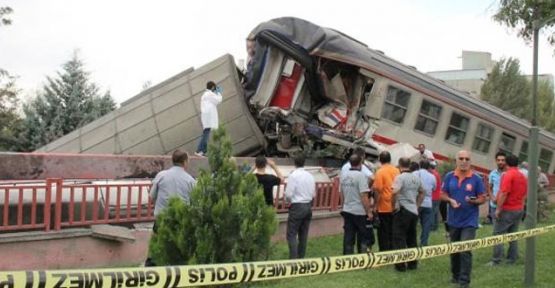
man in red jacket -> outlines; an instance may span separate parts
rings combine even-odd
[[[518,231],[518,226],[524,213],[524,204],[527,194],[527,178],[518,170],[518,159],[515,155],[510,155],[505,158],[508,170],[502,175],[500,187],[497,197],[497,208],[495,212],[496,221],[494,221],[494,235],[501,235]],[[507,264],[514,264],[518,256],[518,252],[517,241],[513,241],[509,243],[507,258]],[[495,245],[492,260],[488,265],[492,266],[500,264],[503,256],[503,244]]]
[[[428,171],[435,177],[436,181],[436,188],[432,193],[432,212],[433,214],[432,231],[436,231],[438,227],[439,219],[439,208],[441,201],[440,197],[441,195],[441,177],[436,169],[437,163],[436,161],[432,161],[428,164],[430,164]]]

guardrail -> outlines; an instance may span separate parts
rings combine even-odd
[[[316,194],[313,200],[312,209],[314,211],[324,210],[335,211],[341,207],[341,199],[339,189],[339,178],[333,178],[331,182],[320,182],[316,183]],[[285,213],[288,211],[289,205],[286,201],[284,193],[286,186],[286,184],[280,186],[275,188],[274,195],[274,206],[278,213]]]
[[[50,178],[45,181],[27,183],[19,182],[10,183],[4,182],[0,184],[0,232],[9,232],[31,230],[41,230],[48,231],[71,227],[80,227],[99,224],[118,224],[153,221],[154,204],[150,201],[149,194],[151,183],[150,179],[127,181],[132,183],[80,183],[74,180],[66,180],[59,178]],[[340,208],[341,203],[338,178],[330,182],[318,182],[312,209],[334,211]],[[284,195],[285,185],[281,185],[275,189],[274,207],[278,213],[287,213],[288,207]]]
[[[35,230],[42,229],[46,231],[59,230],[65,227],[75,227],[99,224],[118,224],[130,222],[154,221],[153,206],[148,197],[148,190],[150,186],[150,180],[146,181],[121,184],[115,183],[105,183],[101,184],[81,183],[56,178],[32,184],[17,182],[13,184],[0,184],[0,232],[9,231]]]

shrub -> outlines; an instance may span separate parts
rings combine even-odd
[[[224,263],[262,260],[267,258],[270,246],[270,239],[278,227],[274,208],[266,206],[262,190],[253,174],[245,174],[238,170],[234,161],[230,160],[232,149],[231,142],[223,127],[212,131],[212,138],[208,148],[208,156],[210,171],[201,171],[197,180],[197,184],[191,194],[190,203],[186,204],[177,198],[172,198],[167,208],[157,217],[158,232],[151,237],[150,246],[151,255],[157,265],[170,265]]]

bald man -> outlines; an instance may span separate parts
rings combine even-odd
[[[486,191],[481,177],[474,173],[471,167],[471,155],[468,151],[462,150],[457,153],[456,158],[456,166],[455,170],[446,174],[443,180],[441,199],[449,203],[448,215],[447,220],[449,228],[450,240],[454,242],[470,240],[475,238],[477,227],[478,229],[479,206],[486,201]],[[469,250],[465,252],[451,254],[451,259],[452,283],[459,284],[461,288],[469,286],[472,266],[472,254]]]

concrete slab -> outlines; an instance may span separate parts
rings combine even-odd
[[[125,227],[104,224],[102,225],[92,225],[91,227],[92,237],[121,242],[135,242],[136,238],[133,235],[131,230]]]
[[[159,131],[164,131],[184,121],[192,116],[197,114],[197,110],[194,105],[192,99],[191,99],[174,104],[172,107],[167,109],[162,112],[156,114],[156,120]]]
[[[126,130],[119,133],[118,136],[118,140],[120,144],[123,151],[125,151],[134,146],[140,143],[145,141],[151,137],[157,134],[156,124],[155,126],[154,118],[152,117]],[[146,152],[141,154],[147,154]]]
[[[147,139],[140,143],[123,151],[124,154],[135,155],[145,155],[143,154],[152,155],[161,155],[165,152],[159,137],[156,135],[148,139]]]
[[[124,114],[123,113],[118,116],[116,120],[117,124],[118,131],[123,131],[151,117],[152,115],[152,109],[148,101],[130,111]],[[130,104],[131,105],[134,103]]]
[[[161,94],[157,97],[152,97],[152,103],[155,113],[158,113],[167,109],[180,102],[188,99],[192,96],[191,92],[190,87],[188,83],[184,83],[174,89]]]
[[[78,137],[72,140],[54,148],[53,146],[51,150],[49,151],[56,152],[77,153],[81,152],[80,138]]]
[[[132,111],[145,104],[150,102],[150,98],[149,95],[141,95],[143,96],[137,98],[125,105],[116,110],[119,117],[120,116],[121,116]]]
[[[92,130],[81,135],[81,142],[82,150],[85,151],[94,146],[108,139],[113,136],[116,132],[116,127],[112,120],[102,125],[97,127]]]
[[[104,140],[104,141],[86,149],[84,148],[82,152],[84,153],[95,154],[118,154],[122,151],[118,148],[115,137],[111,137],[111,138]]]
[[[164,147],[168,150],[165,152],[169,152],[179,147],[185,143],[192,141],[198,137],[190,137],[193,135],[199,135],[202,133],[202,129],[200,121],[197,117],[193,117],[183,122],[164,131],[160,134]],[[195,151],[186,150],[191,153]]]

